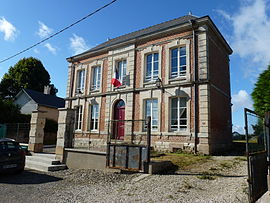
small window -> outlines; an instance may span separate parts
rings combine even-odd
[[[77,82],[76,93],[83,93],[84,89],[85,79],[85,70],[81,70],[77,72]]]
[[[187,98],[183,97],[178,97],[176,98],[172,98],[171,101],[171,130],[174,131],[185,131],[187,128]]]
[[[91,105],[90,112],[91,110],[90,115],[90,130],[97,130],[98,128],[99,112],[99,105],[97,104],[93,105]]]
[[[186,76],[186,47],[177,47],[179,48],[171,49],[171,72],[170,74],[171,78],[175,78],[179,77]]]
[[[91,90],[99,90],[100,88],[100,83],[101,71],[101,67],[99,66],[95,66],[97,67],[93,67],[92,70],[92,77],[91,86]]]
[[[82,106],[78,106],[76,107],[75,118],[75,130],[81,130],[82,128]]]
[[[145,82],[155,81],[158,77],[159,71],[159,54],[157,53],[153,53],[146,56],[146,63],[145,78]]]
[[[157,130],[158,128],[158,100],[156,99],[148,99],[150,100],[145,100],[145,118],[147,121],[147,117],[150,116],[151,118],[151,126],[152,130]]]
[[[123,61],[119,61],[117,64],[116,70],[115,71],[116,79],[118,79],[121,84],[124,85],[126,84],[126,60],[121,60]]]

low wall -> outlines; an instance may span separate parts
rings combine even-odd
[[[81,149],[65,148],[64,155],[64,161],[68,168],[75,169],[102,169],[102,170],[106,169],[106,152],[91,151],[89,150]]]

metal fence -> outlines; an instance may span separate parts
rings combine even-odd
[[[6,126],[6,137],[9,138],[15,139],[17,142],[24,143],[28,143],[29,141],[30,123],[7,123]]]
[[[245,108],[245,120],[246,142],[246,150],[248,169],[249,196],[249,201],[252,203],[256,202],[268,189],[267,182],[267,157],[266,136],[270,137],[266,133],[266,127],[264,119],[253,111]]]
[[[151,119],[150,117],[146,120],[113,120],[109,121],[108,129],[107,150],[107,167],[111,168],[115,168],[127,170],[135,170],[133,171],[145,170],[145,168],[150,161],[151,132]]]

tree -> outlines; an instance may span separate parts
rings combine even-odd
[[[264,116],[265,112],[266,112],[270,111],[270,66],[268,66],[268,69],[261,73],[255,85],[255,87],[251,95],[254,103],[254,105],[253,105],[255,110],[259,115]]]
[[[3,98],[11,98],[15,96],[22,88],[26,88],[38,91],[43,92],[45,84],[46,85],[50,85],[50,76],[46,69],[44,67],[41,61],[35,58],[31,57],[29,58],[24,58],[17,62],[13,67],[11,66],[8,71],[3,77],[2,81],[0,83],[0,92]],[[57,92],[57,89],[52,85],[51,84],[52,88],[51,92],[54,96]]]

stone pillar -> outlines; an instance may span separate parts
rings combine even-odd
[[[43,150],[43,149],[44,129],[46,120],[45,119],[43,115],[43,112],[39,111],[33,111],[31,117],[31,123],[30,121],[31,127],[29,137],[29,145],[28,147],[29,151],[36,152],[42,152]]]
[[[75,115],[75,111],[76,110],[72,109],[61,108],[57,110],[59,110],[58,125],[57,139],[56,150],[56,157],[61,160],[63,161],[64,149],[64,148],[68,147],[72,147],[74,131],[74,123]]]

